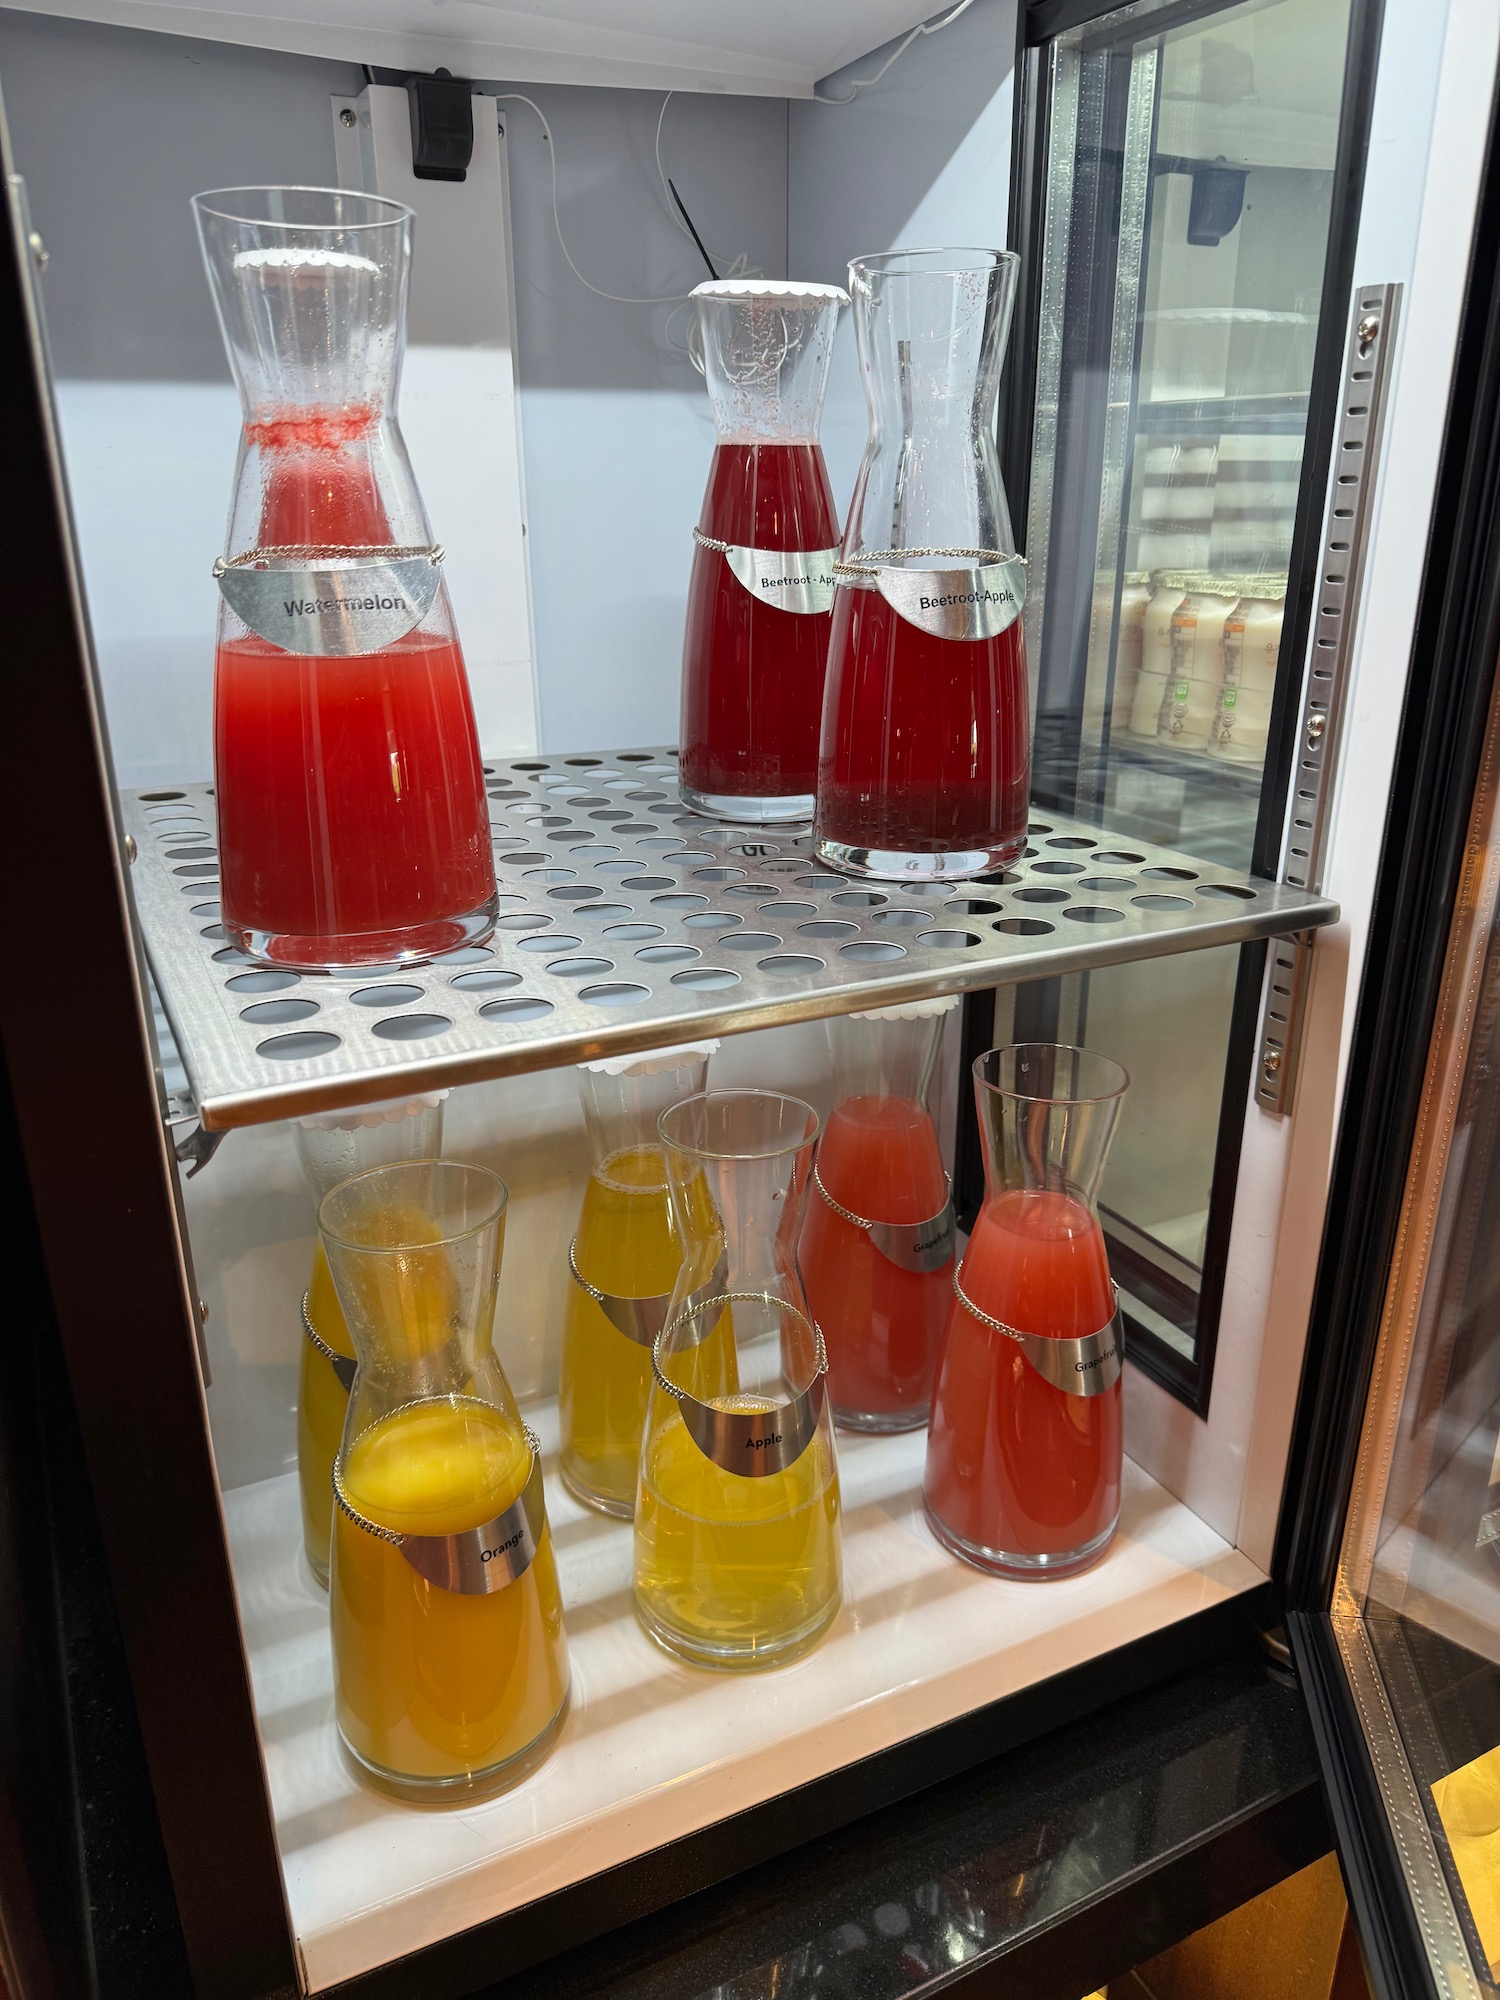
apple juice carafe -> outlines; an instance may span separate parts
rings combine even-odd
[[[838,313],[847,296],[837,287],[735,278],[701,285],[692,293],[703,369],[714,411],[717,441],[695,540],[683,655],[680,767],[683,795],[691,806],[711,815],[754,823],[811,818],[839,524],[817,434]]]
[[[871,427],[841,546],[824,701],[817,789],[817,848],[823,861],[852,874],[886,880],[963,879],[1004,867],[1024,849],[1029,783],[1028,689],[1023,643],[1024,563],[1016,554],[995,448],[993,416],[1019,261],[1013,254],[988,250],[899,251],[850,264],[850,289]]]
[[[428,958],[483,937],[494,925],[495,886],[483,776],[468,683],[435,547],[395,415],[411,253],[411,212],[396,202],[335,190],[245,187],[195,197],[196,224],[244,415],[226,552],[215,567],[220,593],[214,731],[222,922],[232,944],[264,960],[317,971]]]
[[[528,1771],[555,1736],[568,1698],[569,1672],[561,1599],[536,1442],[524,1427],[491,1341],[507,1198],[504,1182],[482,1168],[440,1160],[385,1166],[343,1182],[324,1196],[318,1215],[328,1261],[359,1362],[334,1474],[335,1508],[330,1584],[336,1720],[344,1745],[359,1766],[386,1789],[421,1800],[457,1799],[497,1788]]]
[[[305,1554],[316,1580],[327,1588],[333,1507],[332,1475],[355,1372],[355,1350],[339,1303],[320,1236],[315,1248],[309,1283],[301,1304],[302,1343],[297,1412],[298,1469]],[[325,1194],[340,1182],[362,1172],[399,1161],[435,1158],[442,1151],[443,1093],[309,1116],[296,1122],[295,1137],[298,1155],[315,1210]]]
[[[636,1611],[648,1635],[672,1653],[707,1667],[753,1668],[787,1661],[812,1645],[837,1613],[841,1592],[840,1504],[822,1342],[808,1309],[794,1259],[819,1121],[799,1099],[764,1091],[730,1090],[687,1098],[661,1117],[672,1210],[684,1257],[665,1324],[652,1346],[652,1381],[642,1446],[634,1545]],[[721,1339],[734,1370],[718,1393],[699,1393],[695,1349],[710,1339]]]
[[[569,1255],[569,1281],[560,1370],[560,1458],[564,1479],[575,1496],[602,1511],[629,1519],[634,1511],[642,1434],[650,1382],[652,1341],[665,1323],[682,1256],[668,1195],[666,1163],[656,1121],[673,1103],[704,1090],[709,1059],[716,1042],[587,1063],[576,1074],[594,1159]],[[706,1398],[733,1386],[733,1357],[725,1329],[692,1350],[690,1387]]]
[[[881,1432],[921,1428],[927,1421],[939,1346],[951,1303],[955,1229],[949,1183],[927,1101],[946,1017],[958,1007],[958,999],[936,999],[832,1019],[825,1024],[834,1070],[834,1104],[820,1140],[798,1258],[811,1313],[825,1338],[834,1421],[843,1428]]]
[[[990,1051],[977,1059],[973,1073],[985,1168],[986,1195],[956,1279],[932,1408],[924,1487],[927,1519],[938,1539],[959,1556],[994,1573],[1024,1578],[1071,1575],[1102,1557],[1116,1530],[1121,1498],[1123,1329],[1095,1205],[1128,1076],[1120,1065],[1094,1051],[1029,1043]]]

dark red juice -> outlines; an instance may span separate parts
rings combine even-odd
[[[1014,1558],[1013,1573],[1062,1573],[1098,1558],[1119,1514],[1122,1468],[1122,1380],[1091,1398],[1067,1394],[1040,1376],[1017,1343],[973,1317],[955,1297],[952,1303],[931,1414],[925,1482],[928,1513],[971,1550]],[[1008,1191],[988,1199],[975,1225],[960,1273],[965,1293],[982,1310],[1021,1330],[1056,1338],[1080,1338],[1105,1328],[1116,1311],[1102,1231],[1090,1208],[1067,1193]]]
[[[688,598],[683,671],[681,770],[685,785],[697,794],[748,799],[811,796],[815,787],[823,689],[831,620],[827,613],[795,613],[761,601],[736,578],[722,552],[696,546]],[[734,545],[770,551],[814,552],[834,549],[840,532],[823,456],[817,443],[738,443],[717,445],[699,523],[701,533]]]
[[[424,955],[459,945],[467,934],[453,919],[482,907],[494,890],[487,809],[478,745],[463,661],[456,639],[414,634],[376,653],[339,658],[292,655],[253,635],[220,643],[216,663],[215,758],[225,929],[279,939],[268,954],[293,963],[379,963],[400,955]]]
[[[389,546],[393,539],[370,459],[370,439],[378,419],[375,410],[360,406],[340,411],[265,412],[246,426],[248,442],[259,447],[266,474],[260,533],[262,546],[342,549]]]
[[[1020,620],[993,639],[970,641],[937,637],[905,620],[874,586],[840,584],[835,593],[818,778],[818,838],[845,847],[896,854],[988,854],[990,866],[1002,866],[1024,849],[1029,795],[1029,717],[1024,639]]]

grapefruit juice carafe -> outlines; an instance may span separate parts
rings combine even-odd
[[[382,1167],[342,1183],[323,1198],[319,1217],[328,1261],[360,1362],[334,1474],[335,1510],[330,1586],[337,1722],[344,1745],[359,1766],[388,1789],[420,1799],[456,1799],[495,1788],[530,1769],[561,1723],[570,1684],[562,1608],[536,1442],[525,1429],[491,1341],[507,1194],[503,1182],[485,1169],[438,1160]]]
[[[996,1573],[1024,1578],[1069,1575],[1100,1559],[1115,1533],[1121,1497],[1123,1332],[1095,1200],[1128,1078],[1120,1064],[1089,1050],[1029,1043],[990,1051],[976,1060],[973,1073],[985,1164],[986,1196],[958,1273],[933,1402],[925,1477],[926,1517],[940,1540],[961,1557]]]
[[[717,441],[695,540],[684,644],[680,768],[683,796],[703,813],[754,823],[811,818],[839,524],[817,434],[838,312],[847,297],[838,287],[735,278],[701,285],[693,292],[697,340],[715,417]]]
[[[585,1188],[580,1221],[569,1252],[570,1277],[560,1373],[560,1457],[564,1479],[573,1493],[587,1504],[628,1520],[634,1512],[642,1433],[650,1384],[652,1343],[665,1323],[682,1256],[668,1195],[666,1165],[656,1123],[663,1112],[684,1097],[703,1092],[711,1042],[581,1065],[577,1079],[595,1162]],[[726,1327],[691,1351],[691,1386],[704,1397],[724,1392],[733,1384],[733,1358]]]
[[[952,1296],[955,1225],[947,1175],[927,1101],[946,1017],[958,1007],[957,999],[936,999],[832,1019],[825,1024],[834,1069],[834,1105],[820,1141],[798,1258],[811,1311],[824,1336],[829,1362],[829,1388],[836,1424],[853,1430],[892,1431],[920,1428],[927,1420],[937,1355]]]
[[[840,1507],[823,1349],[797,1274],[795,1250],[810,1173],[818,1117],[803,1101],[773,1093],[736,1089],[688,1098],[661,1117],[673,1213],[684,1256],[665,1326],[652,1347],[653,1376],[642,1446],[634,1551],[636,1608],[647,1633],[670,1652],[703,1665],[730,1668],[770,1666],[794,1657],[815,1642],[837,1613],[841,1591]],[[713,1338],[724,1340],[735,1370],[723,1391],[709,1396],[694,1387],[698,1346]]]
[[[320,1237],[315,1248],[309,1284],[301,1305],[302,1342],[298,1402],[298,1468],[305,1553],[315,1578],[327,1588],[333,1507],[332,1475],[356,1368],[355,1353]],[[294,1132],[298,1155],[315,1208],[336,1184],[357,1174],[396,1161],[434,1158],[442,1151],[443,1093],[343,1111],[315,1114],[298,1121]]]
[[[276,963],[316,970],[424,959],[482,937],[493,926],[495,888],[486,799],[469,688],[440,565],[394,411],[402,354],[411,247],[411,212],[396,202],[333,189],[265,188],[224,189],[194,198],[196,223],[244,417],[226,551],[215,568],[221,596],[215,682],[215,768],[223,925],[233,945]]]
[[[977,250],[897,251],[850,264],[850,289],[871,427],[840,551],[824,702],[818,779],[817,842],[821,859],[852,874],[890,880],[962,879],[1004,867],[1024,849],[1029,783],[1028,691],[1021,625],[1026,569],[1016,553],[995,448],[993,418],[1019,260],[1008,252]]]

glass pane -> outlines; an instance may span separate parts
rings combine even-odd
[[[1333,1609],[1334,1630],[1369,1731],[1372,1753],[1428,1936],[1462,1933],[1476,1983],[1456,1972],[1451,1991],[1493,1993],[1500,1974],[1500,822],[1494,780],[1500,737],[1500,710],[1492,710],[1462,892],[1456,910],[1359,1456]]]
[[[1028,647],[1034,664],[1038,798],[1094,817],[1123,838],[1145,837],[1230,866],[1252,860],[1276,678],[1301,666],[1280,652],[1330,221],[1351,0],[1244,0],[1184,20],[1180,4],[1139,4],[1062,37],[1049,48],[1051,108],[1029,539]],[[1139,964],[1065,984],[1057,1022],[1125,1063],[1136,1081],[1104,1193],[1127,1310],[1189,1366],[1196,1352],[1212,1231],[1226,1232],[1232,1187],[1213,1188],[1237,977],[1237,953],[1219,952],[1192,967]]]

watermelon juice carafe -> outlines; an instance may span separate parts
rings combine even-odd
[[[815,1643],[835,1616],[842,1596],[839,1486],[826,1387],[826,1356],[797,1272],[795,1255],[819,1122],[806,1102],[773,1092],[729,1089],[686,1098],[660,1118],[673,1215],[683,1257],[667,1320],[652,1346],[652,1382],[643,1436],[634,1536],[634,1590],[637,1613],[648,1635],[672,1654],[709,1667],[753,1668],[786,1662]],[[726,1377],[705,1384],[699,1349],[720,1342]]]
[[[332,1475],[356,1368],[355,1351],[334,1286],[323,1245],[319,1237],[301,1310],[302,1344],[297,1411],[298,1469],[305,1554],[316,1580],[327,1588],[333,1507]],[[315,1208],[333,1187],[357,1174],[400,1161],[436,1158],[442,1151],[443,1091],[417,1097],[308,1116],[298,1121],[294,1133],[299,1160]]]
[[[335,1468],[330,1600],[337,1726],[356,1765],[386,1788],[416,1799],[459,1799],[497,1788],[529,1770],[557,1732],[568,1699],[569,1669],[558,1576],[544,1502],[539,1448],[521,1418],[491,1340],[508,1192],[497,1176],[477,1166],[430,1160],[381,1167],[342,1182],[323,1198],[318,1216],[327,1258],[359,1363]]]
[[[918,1001],[826,1022],[834,1075],[834,1103],[819,1145],[798,1259],[811,1311],[825,1338],[835,1422],[847,1429],[895,1432],[926,1424],[938,1351],[952,1299],[955,1223],[948,1181],[928,1100],[946,1017],[959,1007],[957,998]]]
[[[973,1068],[987,1192],[957,1275],[933,1401],[924,1486],[927,1520],[940,1541],[962,1558],[998,1574],[1029,1579],[1072,1574],[1099,1559],[1115,1534],[1121,1497],[1123,1331],[1095,1201],[1129,1076],[1119,1064],[1090,1050],[1028,1043],[988,1051]]]
[[[397,202],[335,190],[243,187],[196,196],[193,205],[208,274],[244,413],[226,553],[214,567],[221,595],[215,681],[215,769],[223,928],[234,945],[267,961],[314,971],[423,960],[486,936],[494,923],[495,889],[487,807],[469,687],[440,564],[395,415],[411,255],[411,212]]]
[[[965,879],[1003,867],[1024,851],[1029,784],[1028,690],[1022,624],[1026,569],[1015,547],[994,442],[996,400],[1019,259],[1001,250],[897,251],[850,264],[850,289],[871,428],[842,540],[825,690],[817,787],[817,845],[820,859],[851,874],[885,880]]]
[[[693,292],[695,345],[713,404],[717,441],[695,540],[684,640],[680,761],[682,795],[698,811],[730,820],[760,823],[811,818],[839,527],[818,433],[838,313],[848,296],[838,287],[736,278],[703,284]]]
[[[666,1163],[656,1121],[672,1104],[704,1090],[714,1041],[582,1064],[576,1074],[594,1160],[569,1254],[570,1281],[564,1324],[560,1378],[560,1458],[563,1477],[575,1496],[601,1511],[628,1519],[634,1513],[642,1431],[650,1385],[652,1341],[665,1323],[683,1254],[669,1203]],[[705,1397],[732,1387],[733,1358],[726,1331],[707,1337],[689,1357],[690,1386]]]

